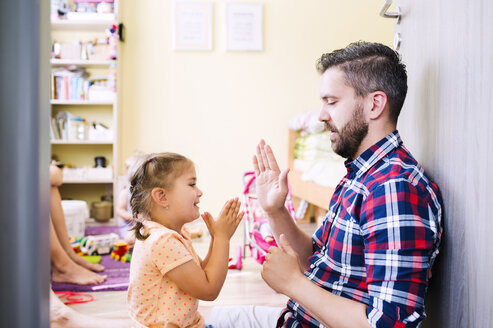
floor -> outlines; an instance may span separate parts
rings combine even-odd
[[[249,304],[284,307],[287,301],[287,297],[277,293],[268,286],[262,279],[260,275],[261,267],[250,255],[248,250],[241,270],[229,270],[225,283],[218,298],[214,301],[210,302],[200,301],[199,311],[208,312],[213,306],[224,305],[247,305]],[[94,301],[87,303],[70,305],[78,312],[110,318],[127,318],[126,299],[126,291],[114,291],[112,292],[99,292],[91,293],[94,297]],[[193,227],[200,229],[204,232],[202,237],[193,239],[194,247],[198,254],[202,257],[206,254],[209,243],[209,237],[204,224],[197,222]],[[243,228],[241,224],[231,241],[230,253],[231,257],[235,257],[237,247],[243,245]],[[303,223],[298,226],[308,234],[312,234],[316,226],[312,223]]]

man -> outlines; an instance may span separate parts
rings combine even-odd
[[[358,42],[320,57],[317,67],[322,74],[320,94],[323,103],[319,119],[325,123],[335,152],[346,158],[347,173],[336,187],[323,223],[310,238],[295,225],[284,205],[288,190],[287,183],[288,170],[280,171],[271,148],[262,141],[258,144],[254,164],[257,180],[257,193],[261,205],[268,214],[270,224],[280,248],[272,247],[263,266],[262,277],[273,289],[291,298],[276,324],[283,327],[415,327],[425,318],[424,301],[433,262],[438,252],[441,235],[442,201],[438,188],[429,178],[404,146],[396,129],[397,120],[407,92],[407,74],[398,54],[386,46],[376,43]]]

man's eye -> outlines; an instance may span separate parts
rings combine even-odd
[[[322,98],[322,102],[327,105],[333,105],[337,102],[336,101],[328,99],[329,98]]]

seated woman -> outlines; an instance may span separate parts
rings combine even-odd
[[[50,165],[50,181],[51,185],[50,204],[50,236],[51,260],[53,268],[52,279],[54,282],[78,284],[82,285],[99,284],[106,280],[106,276],[98,274],[92,271],[100,272],[104,270],[103,266],[91,263],[76,254],[73,250],[70,243],[61,202],[61,197],[58,188],[62,183],[62,171],[55,165]]]

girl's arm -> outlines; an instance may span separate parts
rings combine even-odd
[[[213,238],[210,252],[204,261],[205,265],[203,268],[193,261],[189,261],[171,270],[167,273],[168,277],[176,283],[181,290],[198,299],[209,301],[216,299],[222,287],[227,274],[229,257],[229,241],[243,217],[243,213],[238,213],[240,208],[240,203],[237,198],[227,202],[216,223],[208,212],[204,214],[206,222]]]
[[[210,258],[212,252],[214,240],[214,238],[211,234],[211,240],[209,246],[208,252],[206,256],[201,261],[201,268],[204,269],[208,262]]]

